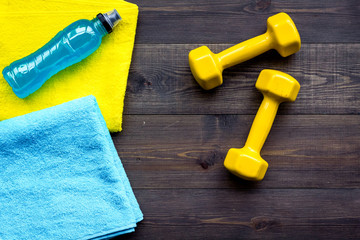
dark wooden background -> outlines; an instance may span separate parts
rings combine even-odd
[[[360,4],[359,0],[334,1],[322,0],[276,1],[264,0],[252,1],[229,0],[225,1],[195,0],[129,0],[139,6],[139,20],[133,59],[126,93],[123,131],[112,136],[144,215],[144,220],[138,225],[136,232],[117,239],[300,239],[360,239],[360,95]],[[204,91],[197,84],[190,73],[187,56],[190,50],[205,44],[216,53],[233,45],[265,32],[267,17],[282,11],[288,13],[297,25],[302,39],[301,51],[284,59],[276,51],[270,51],[258,57],[224,71],[224,84],[213,91]],[[265,67],[283,71],[295,77],[302,86],[296,102],[282,104],[261,154],[270,165],[263,181],[257,183],[245,181],[231,175],[223,166],[224,157],[230,147],[243,147],[254,117],[262,100],[262,95],[253,87],[259,74]]]

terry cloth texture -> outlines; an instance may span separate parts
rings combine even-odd
[[[105,36],[99,49],[82,61],[60,72],[52,77],[38,90],[25,99],[21,99],[16,96],[0,72],[0,121],[67,102],[71,100],[90,95],[95,95],[110,132],[121,131],[123,104],[134,43],[138,12],[138,7],[134,4],[118,0],[4,0],[0,0],[0,71],[14,61],[22,58],[34,52],[51,40],[56,34],[70,24],[80,19],[94,19],[98,13],[105,13],[116,8],[123,20],[116,26],[111,34]]]
[[[35,239],[107,239],[124,233],[133,232],[137,222],[142,220],[142,214],[134,195],[127,177],[98,106],[93,96],[89,96],[63,104],[0,122],[0,239],[4,240]]]

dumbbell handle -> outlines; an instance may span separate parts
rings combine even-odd
[[[221,52],[216,54],[223,69],[225,69],[243,62],[255,57],[271,49],[272,47],[272,41],[267,31],[266,33],[240,43]]]
[[[259,108],[254,120],[249,134],[246,142],[244,146],[250,148],[256,152],[260,153],[264,143],[269,133],[276,115],[280,102],[281,101],[265,94],[264,93],[264,98]]]

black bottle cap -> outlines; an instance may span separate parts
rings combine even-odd
[[[99,13],[97,16],[97,17],[103,25],[109,34],[110,33],[111,33],[113,28],[121,21],[121,17],[119,14],[116,9],[115,9],[103,14]]]
[[[105,28],[108,33],[111,33],[112,31],[112,27],[108,21],[107,22],[103,14],[99,13],[96,17],[98,18]]]

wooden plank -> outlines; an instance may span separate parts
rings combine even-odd
[[[347,116],[337,115],[326,116],[322,115],[287,115],[277,116],[269,136],[261,153],[262,157],[269,163],[269,168],[264,180],[258,184],[244,181],[230,174],[222,165],[227,152],[232,147],[241,148],[244,144],[254,117],[250,115],[125,115],[124,120],[124,131],[113,135],[113,140],[133,186],[136,189],[153,188],[248,188],[264,189],[275,188],[359,188],[360,184],[360,124],[360,115]]]
[[[200,45],[136,45],[128,82],[128,86],[125,101],[125,114],[255,114],[262,100],[262,95],[254,86],[260,71],[267,68],[283,71],[295,77],[301,84],[301,89],[297,100],[293,103],[282,104],[279,114],[360,114],[360,65],[358,64],[360,56],[360,44],[304,44],[300,52],[287,58],[282,58],[276,51],[269,52],[232,68],[224,71],[224,84],[216,89],[209,91],[202,90],[193,78],[188,65],[188,52]],[[209,45],[214,52],[218,52],[231,46],[224,44]]]
[[[161,190],[136,190],[135,194],[144,213],[145,218],[138,226],[135,233],[120,239],[232,239],[341,239],[360,239],[360,211],[358,207],[360,196],[359,189],[346,190],[342,189],[321,190],[297,189],[268,190],[250,189],[245,190],[237,189],[226,190],[218,189],[165,189]]]
[[[137,0],[129,1],[138,4],[140,12],[136,39],[137,43],[230,43],[234,44],[261,34],[266,31],[266,19],[270,16],[283,11],[289,14],[295,22],[304,43],[324,43],[359,42],[360,32],[358,28],[360,24],[360,6],[357,0],[333,1],[322,0],[318,1],[306,0],[302,1],[270,0],[259,0],[255,1],[249,0],[240,1],[236,0],[219,1],[199,0],[174,0],[170,1],[156,0],[149,1]]]

